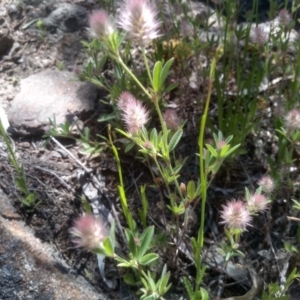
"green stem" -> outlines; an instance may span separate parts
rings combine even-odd
[[[142,51],[142,53],[145,64],[145,65],[149,79],[151,83],[151,86],[153,82],[153,78],[152,78],[149,66],[148,59],[146,55],[145,49],[143,46]]]
[[[123,68],[131,77],[137,84],[147,96],[151,101],[152,99],[152,97],[148,90],[147,90],[137,78],[128,67],[124,63],[121,57],[118,55],[116,58],[116,60],[120,63]]]
[[[116,148],[113,143],[111,135],[111,126],[109,123],[108,128],[108,136],[109,140],[117,165],[118,172],[120,185],[122,187],[124,187],[122,172],[121,167],[120,161],[117,149]]]
[[[109,123],[108,128],[108,136],[117,165],[117,167],[119,178],[119,183],[118,190],[120,198],[120,200],[123,212],[126,218],[130,230],[134,230],[134,223],[132,215],[128,207],[128,204],[127,199],[125,193],[124,180],[123,182],[122,169],[121,164],[117,149],[116,148],[113,143],[111,135],[111,127]]]
[[[205,174],[204,157],[204,135],[205,127],[207,119],[209,106],[210,103],[213,84],[217,59],[217,55],[212,61],[210,72],[210,77],[207,97],[204,112],[201,121],[200,131],[198,143],[199,147],[200,161],[200,168],[201,190],[202,197],[201,210],[200,233],[198,236],[199,251],[201,251],[203,247],[204,243],[204,234],[205,212],[205,207],[207,195],[207,179]]]

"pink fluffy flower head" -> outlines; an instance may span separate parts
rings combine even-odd
[[[251,195],[250,199],[248,200],[248,204],[247,206],[249,211],[254,213],[266,210],[269,202],[267,198],[262,194],[253,194],[255,195]]]
[[[92,36],[98,38],[99,40],[103,40],[108,39],[111,34],[115,31],[115,28],[113,23],[110,17],[105,10],[98,10],[93,12],[92,12],[90,16],[89,17],[89,21],[90,31]]]
[[[259,181],[258,184],[264,192],[268,194],[272,193],[273,189],[274,191],[275,186],[274,181],[270,176],[266,175],[267,176],[263,176]]]
[[[137,42],[139,45],[144,46],[146,45],[154,39],[160,36],[159,31],[159,27],[161,22],[157,20],[157,15],[158,13],[154,6],[147,0],[124,0],[123,4],[120,8],[118,19],[118,26],[122,29],[128,32],[130,39]]]
[[[240,200],[233,200],[222,206],[223,208],[221,214],[222,221],[219,223],[223,224],[230,229],[235,230],[239,230],[244,231],[248,225],[251,225],[252,218],[244,202]]]
[[[289,131],[296,130],[300,130],[300,111],[297,109],[292,109],[286,114],[284,118],[286,129]]]
[[[279,12],[278,16],[278,20],[280,24],[280,25],[285,26],[286,26],[290,25],[292,21],[292,17],[288,11],[287,9],[281,9]]]
[[[135,134],[142,129],[142,127],[146,125],[146,124],[149,119],[149,113],[147,110],[140,101],[136,100],[136,98],[128,92],[124,92],[120,95],[119,100],[117,105],[120,110],[121,110],[122,114],[122,118],[124,121],[126,125],[126,127],[129,133],[134,134]]]
[[[268,41],[268,35],[265,31],[262,26],[258,26],[251,30],[250,34],[250,38],[252,41],[252,42],[257,44],[261,46],[265,45]]]
[[[76,220],[73,227],[70,231],[73,238],[73,241],[76,245],[76,247],[82,247],[90,251],[91,251],[99,247],[99,244],[104,241],[108,234],[104,224],[101,218],[97,218],[90,214],[86,214],[88,215],[82,216]]]

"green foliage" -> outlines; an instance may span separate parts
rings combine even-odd
[[[268,286],[268,290],[263,292],[262,299],[263,300],[272,300],[277,299],[282,300],[286,300],[290,299],[289,293],[288,295],[287,292],[290,286],[293,282],[294,280],[300,278],[300,274],[298,273],[296,267],[290,274],[285,282],[282,287],[278,282],[274,283],[270,283]]]
[[[163,300],[165,298],[161,297],[170,289],[171,285],[172,284],[168,284],[168,283],[170,276],[170,272],[166,272],[166,266],[164,266],[159,280],[158,280],[156,284],[154,280],[152,277],[150,272],[147,272],[147,276],[144,278],[142,278],[142,282],[144,287],[140,289],[143,294],[140,299],[143,300],[152,300],[159,299]]]
[[[154,66],[153,70],[152,87],[155,93],[159,93],[163,91],[166,93],[170,92],[172,90],[178,86],[178,84],[173,84],[169,86],[165,89],[164,87],[165,81],[169,75],[169,71],[174,61],[174,58],[171,58],[163,65],[161,61],[157,61]]]
[[[33,192],[26,195],[28,196],[25,197],[21,197],[20,200],[21,202],[25,207],[28,212],[33,212],[36,208],[36,207],[42,203],[42,202],[43,201],[39,200],[39,195],[35,192]],[[17,182],[17,177],[16,180],[16,184],[18,188],[19,186]]]
[[[71,126],[69,120],[64,123],[57,125],[55,117],[50,122],[50,126],[47,133],[44,136],[45,140],[44,144],[48,143],[52,137],[66,138],[68,139],[75,140],[81,144],[83,148],[83,152],[93,155],[99,154],[108,147],[106,141],[98,141],[94,139],[96,138],[91,138],[91,133],[89,127],[84,127],[83,130],[78,126],[76,121]],[[103,139],[101,135],[97,136]]]
[[[206,173],[208,174],[211,173],[214,175],[217,173],[222,164],[224,160],[224,159],[228,157],[238,149],[240,145],[236,145],[233,147],[228,143],[232,140],[233,136],[230,136],[226,139],[223,138],[223,134],[219,131],[218,134],[219,135],[213,134],[215,143],[214,146],[207,144],[206,145],[207,151],[204,156]]]
[[[37,193],[38,192],[30,192],[30,191],[27,184],[26,177],[23,165],[20,166],[17,160],[13,149],[9,139],[3,126],[1,119],[0,120],[0,136],[2,136],[7,147],[9,152],[9,159],[15,170],[17,174],[15,178],[15,183],[18,188],[18,189],[25,195],[20,197],[20,201],[25,207],[28,212],[33,212],[35,209],[41,202]]]
[[[201,288],[198,291],[194,292],[193,289],[191,282],[185,277],[183,277],[183,279],[184,285],[189,297],[189,300],[209,300],[209,296],[207,291],[205,289]]]
[[[71,126],[69,121],[67,121],[64,123],[58,125],[56,121],[55,115],[54,117],[53,115],[53,119],[49,119],[50,128],[49,129],[46,135],[44,135],[44,138],[46,138],[46,142],[47,142],[49,137],[51,136],[58,137],[66,138],[75,139],[73,134],[71,133],[72,129],[77,125],[75,124]]]

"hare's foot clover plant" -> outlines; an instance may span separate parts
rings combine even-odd
[[[267,193],[266,195],[262,193],[262,190],[271,192],[274,184],[273,180],[268,176],[260,178],[262,179],[258,182],[261,184],[257,190],[252,195],[246,187],[245,192],[245,201],[239,200],[234,199],[228,202],[224,205],[220,216],[222,220],[220,223],[225,225],[224,232],[230,242],[230,247],[223,247],[227,250],[226,256],[226,260],[229,260],[232,256],[243,255],[243,253],[239,250],[240,236],[243,232],[247,231],[247,227],[252,226],[253,216],[255,216],[260,212],[264,212],[268,208],[268,204],[271,202],[268,198]]]
[[[176,242],[178,248],[183,241],[178,232],[186,233],[188,225],[189,205],[196,205],[200,201],[204,202],[201,208],[205,211],[205,192],[209,185],[207,179],[210,173],[216,174],[224,159],[238,147],[231,147],[229,143],[231,138],[224,139],[221,133],[215,136],[216,149],[208,144],[204,154],[204,132],[211,94],[215,66],[220,53],[217,53],[211,68],[210,87],[206,103],[204,117],[201,124],[201,138],[199,139],[200,153],[202,163],[201,182],[190,181],[186,183],[180,182],[180,172],[185,160],[175,158],[175,149],[182,137],[184,124],[181,123],[175,112],[169,109],[163,110],[162,96],[177,87],[177,83],[167,84],[169,72],[175,58],[171,58],[166,62],[156,61],[151,71],[145,47],[155,39],[161,36],[159,29],[158,13],[152,4],[145,0],[126,0],[121,6],[119,13],[115,19],[103,11],[95,11],[90,17],[91,35],[102,42],[102,49],[109,58],[116,64],[116,68],[140,88],[138,100],[125,84],[124,88],[115,99],[115,110],[123,122],[125,130],[117,128],[118,132],[129,141],[125,149],[128,153],[133,148],[137,149],[147,163],[152,174],[154,183],[159,188],[157,178],[160,178],[160,186],[163,182],[167,197],[167,207],[172,213],[171,227],[175,228],[174,232],[175,236],[168,237]],[[125,231],[128,253],[128,259],[118,256],[115,252],[115,243],[114,232],[102,242],[99,235],[93,236],[99,242],[99,247],[93,249],[83,240],[77,243],[95,252],[99,252],[115,259],[120,267],[130,268],[133,273],[129,272],[123,277],[125,281],[136,286],[140,286],[141,299],[161,299],[171,286],[169,282],[170,276],[165,265],[159,274],[154,274],[152,268],[159,258],[159,254],[149,252],[153,246],[150,242],[155,234],[153,226],[147,227],[147,199],[142,192],[142,204],[143,208],[140,212],[140,217],[145,229],[141,234],[131,214],[126,198],[119,155],[109,131],[109,140],[117,162],[120,182],[119,189],[120,199],[128,227]],[[148,80],[145,85],[126,64],[122,57],[121,45],[128,38],[129,42],[134,42],[140,47]],[[185,284],[194,287],[188,292],[193,294],[192,299],[207,299],[208,295],[201,285],[205,270],[201,262],[200,256],[203,245],[203,225],[199,230],[198,238],[193,240],[193,246],[197,272],[196,281],[191,283],[186,277]],[[154,111],[160,124],[160,129],[155,128],[147,129],[148,122],[155,117]],[[76,228],[80,225],[78,221],[71,233],[81,236]],[[183,225],[178,222],[183,214]],[[202,226],[206,215],[202,213]],[[111,87],[105,86],[108,91]],[[156,169],[155,174],[152,167]]]
[[[114,17],[103,10],[93,12],[89,18],[90,34],[94,39],[89,43],[83,43],[92,56],[82,77],[108,90],[114,114],[105,119],[110,121],[106,140],[114,155],[117,165],[119,180],[118,189],[121,206],[126,222],[124,233],[124,250],[121,256],[116,249],[120,246],[116,239],[115,224],[107,231],[101,220],[89,215],[79,218],[71,231],[75,244],[95,253],[114,259],[120,268],[128,269],[123,278],[125,282],[136,287],[141,299],[164,299],[174,279],[170,271],[170,265],[161,263],[160,253],[154,243],[159,234],[148,215],[149,205],[146,195],[146,186],[140,187],[141,206],[138,210],[139,220],[134,220],[134,214],[127,200],[123,178],[119,147],[124,148],[122,153],[133,153],[148,167],[153,180],[152,186],[156,187],[158,201],[165,203],[162,208],[164,216],[168,213],[167,238],[164,244],[172,243],[180,253],[188,232],[190,210],[199,211],[199,227],[196,234],[188,239],[195,270],[194,277],[184,277],[183,282],[190,300],[209,299],[208,293],[204,286],[203,281],[206,271],[201,255],[204,247],[204,232],[206,217],[207,191],[225,160],[236,152],[247,136],[254,128],[257,109],[256,98],[252,95],[252,91],[258,94],[259,86],[252,88],[252,77],[248,75],[249,94],[235,93],[236,101],[228,102],[224,108],[226,84],[230,72],[225,64],[223,69],[227,77],[221,82],[217,76],[220,71],[217,64],[230,54],[234,24],[227,23],[228,41],[218,45],[212,56],[210,63],[207,88],[199,129],[198,145],[199,175],[197,179],[185,180],[181,173],[183,166],[187,159],[178,155],[177,148],[184,134],[185,120],[181,120],[176,111],[166,107],[165,97],[180,85],[169,77],[174,64],[174,57],[152,61],[147,54],[147,46],[160,43],[163,36],[160,27],[159,13],[152,2],[145,0],[124,0]],[[230,245],[225,247],[226,262],[234,257],[244,255],[240,246],[241,235],[251,228],[254,218],[267,210],[275,184],[271,177],[265,176],[258,183],[259,187],[252,194],[246,187],[245,200],[234,199],[222,206],[220,215],[222,224]],[[249,47],[248,43],[251,38],[256,48],[263,49],[264,54],[268,54],[267,34],[260,26],[253,31],[242,31],[247,37],[245,48]],[[291,111],[285,118],[287,129],[277,131],[287,140],[293,142],[298,136],[290,126],[299,126],[297,111]],[[143,64],[143,72],[137,71],[132,64],[131,49],[135,45],[140,52]],[[213,126],[209,114],[210,105],[214,91],[218,107],[217,120],[218,126]],[[242,77],[243,67],[238,65],[236,72],[238,77],[237,84],[240,90],[243,86]],[[213,144],[207,143],[204,135],[209,127],[213,132]],[[104,76],[102,70],[108,61],[113,67],[113,71],[108,72],[110,76]],[[285,24],[290,21],[283,11],[280,16],[281,22]],[[257,76],[262,79],[265,69],[260,67]],[[243,60],[246,64],[247,59],[245,50]],[[227,136],[223,136],[220,129],[224,129]],[[227,11],[236,12],[233,6]],[[257,64],[257,54],[252,57]],[[251,70],[258,70],[256,63]],[[241,105],[249,100],[249,106]],[[266,62],[265,67],[270,67],[270,62]],[[236,136],[229,135],[233,130]],[[232,55],[228,61],[234,61]]]

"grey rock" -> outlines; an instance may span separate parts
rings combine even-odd
[[[71,124],[76,116],[80,116],[85,112],[91,111],[94,109],[98,93],[98,89],[90,83],[84,82],[74,81],[74,74],[66,71],[51,70],[49,69],[33,75],[21,80],[20,85],[20,91],[13,100],[7,114],[10,125],[8,132],[18,135],[24,136],[39,135],[44,134],[48,128],[49,120],[55,116],[56,124],[61,124],[68,120]]]
[[[103,294],[95,290],[83,277],[79,276],[71,275],[71,269],[61,257],[60,253],[55,250],[35,237],[33,231],[20,219],[4,193],[0,189],[0,299],[12,300],[25,299],[62,300],[107,300],[108,298]]]
[[[58,28],[64,32],[74,32],[79,30],[86,26],[87,26],[87,17],[88,13],[86,9],[79,5],[67,3],[59,3],[48,6],[50,13],[47,17],[42,19],[44,28],[51,31],[55,31]]]

